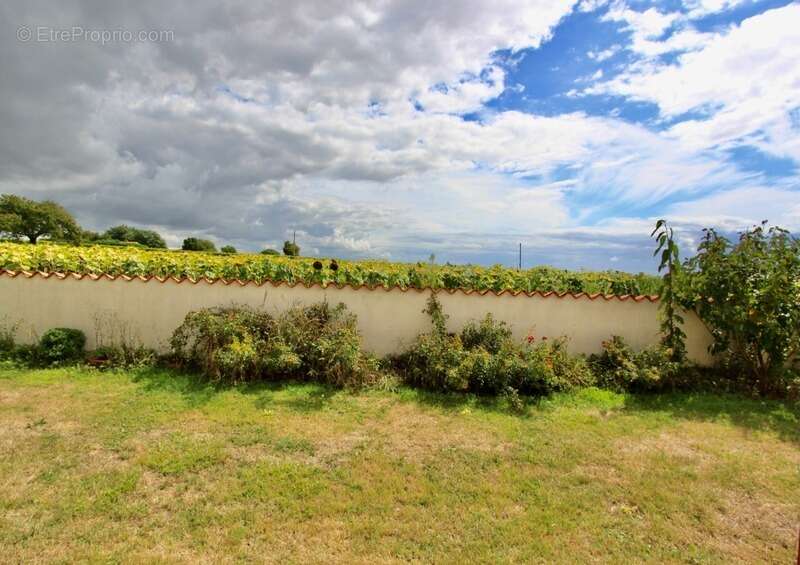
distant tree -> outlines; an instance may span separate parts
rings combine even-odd
[[[223,253],[228,254],[237,254],[237,250],[234,246],[228,245],[221,247],[220,251]]]
[[[266,255],[280,255],[280,253],[276,250],[269,248],[263,250],[259,253]]]
[[[95,241],[101,238],[101,236],[99,233],[89,230],[81,229],[79,238],[81,242],[90,242]]]
[[[47,200],[40,202],[16,195],[7,194],[0,196],[0,232],[15,238],[27,237],[31,244],[36,244],[40,237],[47,237],[53,239],[61,239],[76,242],[80,240],[82,230],[70,213],[57,203]]]
[[[147,247],[158,248],[167,248],[166,243],[159,233],[154,231],[132,227],[125,225],[120,225],[109,228],[101,237],[103,239],[111,239],[120,241],[133,242],[139,243]]]
[[[212,241],[198,238],[191,237],[184,239],[182,247],[183,250],[196,251],[216,251],[215,245]]]
[[[299,256],[300,252],[300,248],[297,244],[287,240],[284,243],[283,247],[283,251],[284,255],[289,256]]]

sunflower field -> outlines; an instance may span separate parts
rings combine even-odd
[[[651,275],[609,271],[597,272],[571,271],[542,266],[521,270],[500,266],[485,267],[472,265],[440,265],[425,263],[397,263],[375,260],[357,260],[353,261],[240,253],[235,255],[189,251],[164,250],[117,246],[74,246],[44,242],[34,245],[24,243],[0,242],[0,269],[51,272],[72,272],[84,274],[97,274],[219,279],[264,282],[310,283],[416,288],[432,288],[503,291],[579,292],[615,294],[659,294],[661,279]]]

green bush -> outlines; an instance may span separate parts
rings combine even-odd
[[[406,351],[398,356],[395,361],[403,379],[406,383],[412,386],[430,390],[443,391],[464,391],[468,389],[468,382],[458,370],[464,358],[463,346],[459,337],[441,336],[433,333],[419,335],[413,345]]]
[[[684,279],[681,286],[684,306],[695,309],[710,330],[714,340],[713,349],[730,378],[750,381],[750,388],[762,395],[785,396],[792,389],[800,355],[800,240],[783,229],[761,225],[741,233],[737,242],[733,243],[713,230],[706,230],[696,256],[686,262]]]
[[[254,379],[260,375],[262,369],[259,360],[249,357],[246,350],[252,342],[257,341],[259,346],[263,345],[273,331],[274,319],[266,313],[248,308],[232,307],[219,307],[188,312],[181,326],[174,331],[171,341],[172,351],[179,360],[188,365],[199,369],[206,376],[214,380],[224,380],[233,381]],[[232,369],[232,363],[237,364]]]
[[[378,376],[377,362],[362,351],[355,316],[347,311],[343,305],[331,308],[326,302],[306,307],[292,307],[276,319],[263,311],[243,307],[213,308],[190,312],[173,335],[171,345],[176,359],[187,365],[197,367],[208,377],[216,381],[238,382],[287,378],[316,381],[337,386],[357,387],[373,382]]]
[[[524,368],[524,377],[519,382],[517,388],[525,394],[538,395],[545,395],[554,392],[564,392],[578,388],[596,385],[596,380],[584,356],[569,355],[566,338],[558,338],[549,340],[545,338],[536,343],[532,342],[527,344],[523,350]]]
[[[342,303],[331,309],[328,303],[322,302],[308,307],[289,309],[278,321],[278,334],[281,342],[290,346],[302,363],[296,370],[296,377],[323,382],[337,386],[360,386],[376,380],[378,367],[376,361],[362,351],[356,316],[348,311]]]
[[[484,319],[479,322],[471,321],[466,324],[461,333],[461,339],[465,348],[470,349],[481,347],[491,353],[498,353],[502,347],[511,337],[511,329],[503,322],[496,322],[490,312]]]
[[[260,254],[265,255],[280,255],[280,254],[277,250],[269,248],[268,248],[261,251]]]
[[[227,245],[220,248],[220,252],[224,254],[235,254],[237,253],[237,249],[233,246],[229,245]]]
[[[597,379],[598,385],[612,390],[629,391],[659,390],[669,388],[684,388],[679,381],[680,376],[694,370],[687,362],[674,361],[669,349],[662,346],[649,347],[639,352],[634,352],[621,336],[612,336],[611,340],[603,341],[603,352],[589,356],[589,363]]]
[[[191,237],[184,239],[182,246],[182,249],[186,251],[194,251],[215,252],[216,250],[215,244],[210,240]]]
[[[60,365],[80,361],[83,356],[86,338],[83,332],[79,330],[70,328],[54,328],[45,332],[40,339],[37,350],[38,359],[43,363],[47,365]]]
[[[459,336],[446,333],[446,317],[436,297],[432,294],[425,311],[432,317],[433,331],[420,335],[407,351],[396,357],[394,361],[404,380],[410,385],[438,391],[465,391],[490,395],[502,394],[513,399],[517,394],[540,395],[594,384],[593,376],[583,358],[570,356],[567,351],[565,339],[543,340],[535,344],[533,340],[520,343],[514,341],[507,326],[488,315],[481,321],[468,323]]]

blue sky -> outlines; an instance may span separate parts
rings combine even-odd
[[[675,116],[662,116],[656,102],[607,93],[575,95],[576,90],[589,89],[595,82],[608,81],[625,74],[629,68],[640,60],[641,55],[630,48],[634,30],[624,21],[608,19],[611,6],[605,5],[599,9],[585,12],[575,11],[563,18],[553,30],[551,38],[538,48],[513,53],[507,50],[496,53],[497,63],[507,71],[506,83],[514,86],[485,104],[485,112],[520,111],[533,114],[555,116],[577,112],[592,116],[612,118],[640,126],[656,133],[664,132],[684,121],[710,119],[720,108],[703,109],[704,101],[698,100],[698,107]],[[788,6],[792,2],[784,1],[746,2],[731,9],[691,18],[688,9],[679,2],[643,2],[632,4],[632,9],[642,12],[652,9],[684,14],[685,22],[667,27],[664,32],[653,39],[667,41],[682,29],[690,28],[707,33],[723,33],[747,19],[769,10]],[[736,169],[757,175],[767,183],[785,181],[797,184],[799,162],[792,157],[767,151],[743,139],[724,150],[724,156]],[[609,201],[584,221],[584,225],[601,222],[609,216],[638,217],[656,215],[672,203],[682,201],[683,194],[678,191],[645,206]],[[570,204],[575,212],[595,201],[603,201],[602,195],[590,193],[583,198],[576,198]],[[662,63],[679,66],[678,56],[688,51],[677,50],[664,53],[658,58]],[[561,180],[575,177],[568,166],[564,166],[557,177]],[[709,194],[736,188],[726,183],[703,192]],[[480,120],[480,112],[467,117]]]
[[[66,1],[58,14],[37,1],[4,8],[3,20],[11,25],[172,30],[169,41],[99,45],[87,41],[59,44],[19,43],[10,27],[0,38],[3,50],[0,118],[9,125],[0,136],[0,191],[53,198],[67,205],[85,225],[98,229],[121,222],[158,229],[173,246],[189,235],[252,250],[278,246],[295,231],[306,254],[422,261],[433,252],[439,261],[516,264],[518,243],[523,243],[525,266],[544,263],[570,268],[655,270],[648,233],[657,217],[672,220],[684,248],[691,251],[703,226],[733,232],[765,219],[797,231],[800,220],[800,4],[783,1],[695,0],[661,2],[588,0],[468,1],[456,7],[416,0],[355,4],[344,0],[273,6],[230,2],[152,3],[89,10],[81,1]]]

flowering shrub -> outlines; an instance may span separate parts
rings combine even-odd
[[[521,344],[512,339],[510,330],[504,323],[495,321],[490,314],[480,321],[468,323],[459,335],[448,334],[445,328],[447,319],[436,297],[432,295],[425,310],[431,317],[433,327],[431,333],[421,334],[408,350],[396,358],[395,362],[405,381],[413,386],[442,391],[467,391],[482,394],[502,394],[513,397],[520,393],[541,395],[593,384],[593,377],[583,358],[568,355],[564,339],[536,342],[532,336]]]

